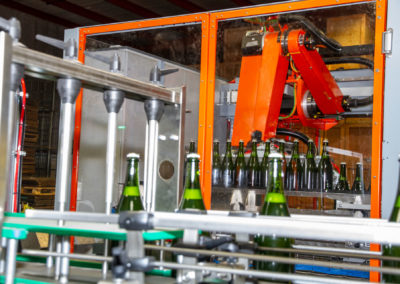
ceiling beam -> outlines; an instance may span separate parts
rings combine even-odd
[[[90,10],[83,7],[67,1],[65,0],[41,0],[48,4],[53,5],[59,8],[69,12],[94,21],[100,23],[104,24],[109,23],[116,22],[118,21],[110,17],[102,15],[96,12]]]
[[[202,12],[206,11],[205,9],[187,0],[167,0],[171,3],[189,12],[195,13],[198,12]]]
[[[161,15],[154,12],[141,6],[131,2],[129,2],[126,0],[104,0],[116,6],[129,11],[144,18],[154,18],[161,17]]]
[[[69,28],[80,26],[79,24],[70,21],[56,16],[52,15],[22,4],[21,3],[10,0],[0,0],[0,5],[19,11],[36,17],[41,19],[47,21],[63,26]]]
[[[238,6],[250,6],[255,4],[248,0],[230,0]]]

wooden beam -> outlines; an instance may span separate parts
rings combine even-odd
[[[116,22],[118,21],[110,17],[102,15],[96,12],[94,12],[81,6],[75,4],[67,1],[65,0],[41,0],[50,5],[53,5],[59,8],[82,17],[90,19],[96,22],[104,24],[109,23]]]
[[[195,13],[198,12],[202,12],[206,11],[205,9],[187,0],[167,0],[171,3],[189,12]]]
[[[81,25],[78,24],[70,21],[50,14],[44,12],[22,4],[18,2],[16,2],[12,0],[0,0],[0,5],[31,15],[41,19],[47,21],[63,26],[69,28],[77,27]]]
[[[129,11],[144,18],[154,18],[161,17],[161,15],[154,12],[139,5],[133,3],[126,0],[104,0],[116,6]]]

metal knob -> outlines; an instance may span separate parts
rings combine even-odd
[[[3,18],[0,17],[0,29],[1,29],[9,33],[9,34],[12,38],[14,42],[18,42],[21,36],[21,26],[19,20],[13,17],[11,19],[7,20]]]
[[[111,57],[105,56],[88,51],[85,51],[85,55],[107,64],[109,64],[109,68],[110,72],[112,72],[116,73],[121,72],[121,63],[119,55],[116,53],[112,56]]]

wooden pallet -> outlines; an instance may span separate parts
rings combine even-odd
[[[39,187],[24,186],[23,188],[22,186],[21,193],[23,195],[54,195],[55,193],[55,187]]]
[[[22,180],[22,185],[25,187],[54,187],[55,185],[55,178],[43,177],[27,177]]]

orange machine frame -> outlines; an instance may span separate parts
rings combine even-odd
[[[371,199],[371,218],[381,218],[381,169],[383,117],[384,74],[385,58],[381,51],[382,41],[382,34],[386,29],[387,0],[305,0],[296,2],[260,5],[254,7],[229,10],[153,19],[88,27],[79,28],[79,61],[84,62],[84,54],[87,36],[97,34],[120,31],[137,30],[152,27],[167,27],[175,25],[190,23],[201,23],[202,27],[201,56],[200,79],[198,139],[198,151],[202,158],[201,167],[202,177],[201,181],[204,200],[208,210],[211,204],[211,179],[213,128],[214,114],[215,79],[217,37],[218,21],[225,20],[281,13],[352,4],[376,2],[375,46],[374,59],[374,86],[372,138]],[[71,210],[76,211],[76,193],[78,177],[80,136],[81,129],[82,94],[81,92],[76,103],[75,128],[73,150],[73,165],[71,187]],[[379,281],[379,274],[372,271],[370,281]],[[371,265],[379,265],[379,261],[371,259]],[[371,244],[371,249],[379,250],[379,246]]]

